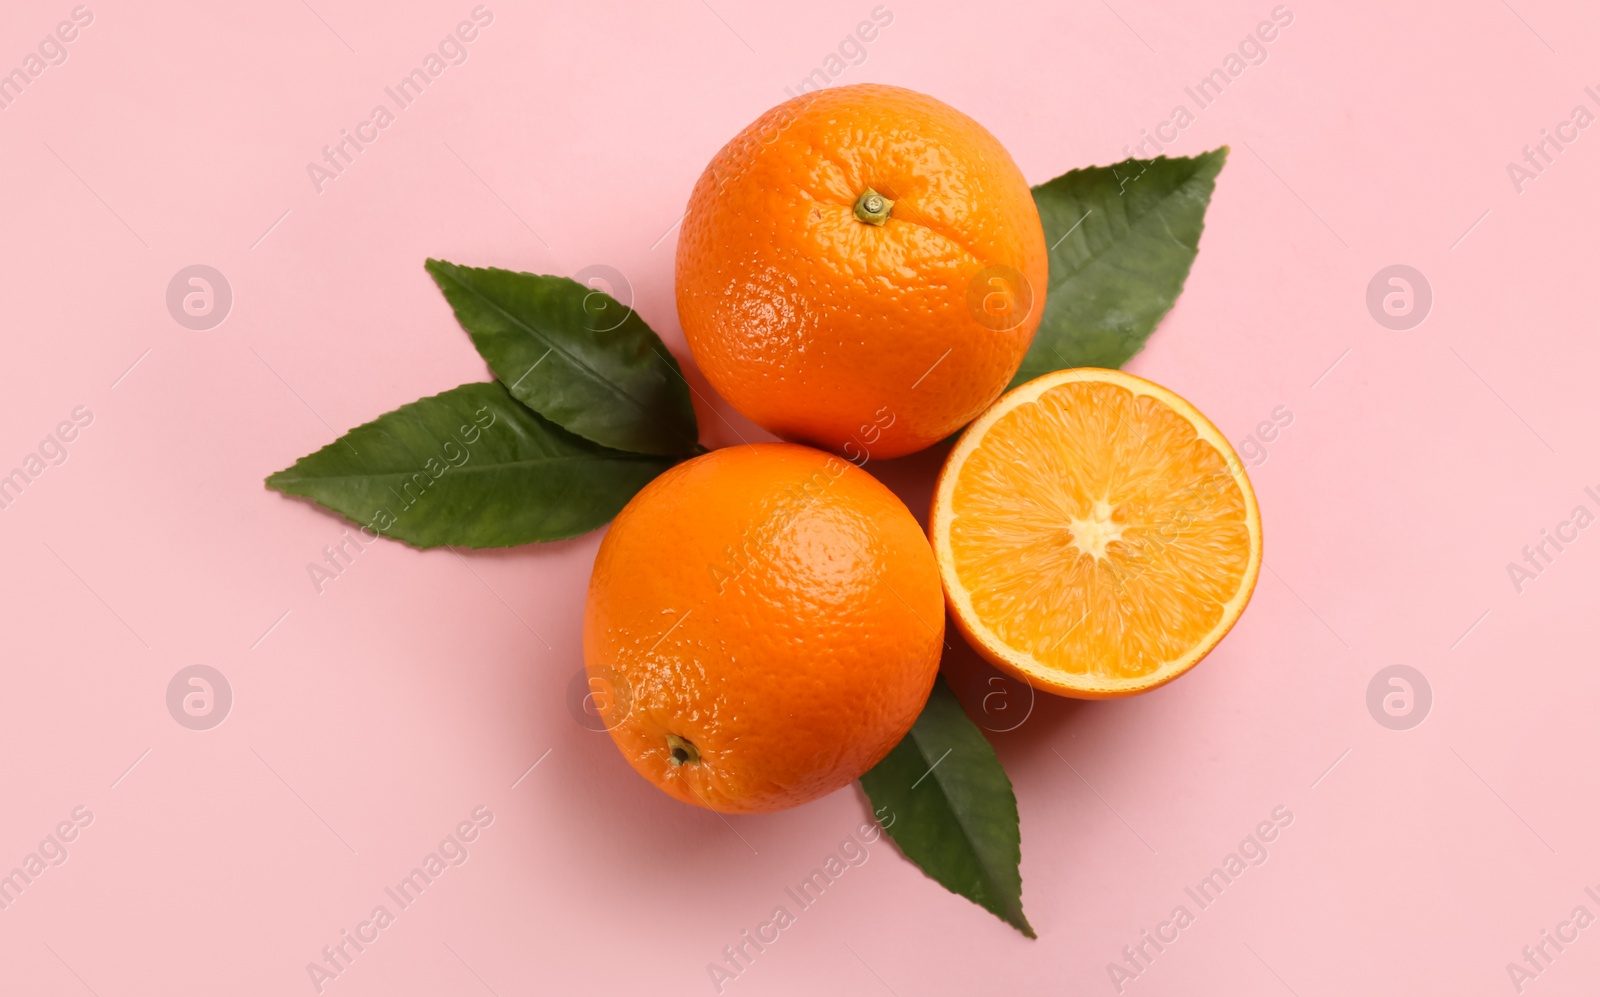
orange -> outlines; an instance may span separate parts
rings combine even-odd
[[[1040,219],[1027,183],[1006,150],[984,127],[946,104],[907,89],[855,84],[808,93],[771,109],[715,155],[693,190],[682,225],[676,260],[676,297],[681,324],[700,370],[732,406],[771,433],[831,449],[855,461],[904,455],[944,438],[981,413],[1003,391],[1024,357],[1040,319],[1047,282],[1047,253]]]
[[[1262,544],[1259,508],[1243,466],[1222,434],[1190,404],[1163,387],[1120,371],[1079,367],[1044,375],[1008,393],[965,432],[949,456],[936,485],[930,528],[950,612],[973,648],[999,668],[1042,689],[1077,698],[1107,698],[1145,692],[1189,670],[1215,646],[1242,615],[1260,572]]]
[[[931,548],[916,519],[893,493],[866,472],[834,456],[793,444],[767,443],[720,449],[673,467],[644,488],[618,515],[599,548],[589,588],[584,621],[584,660],[599,713],[624,756],[645,778],[683,802],[729,813],[767,812],[798,805],[847,785],[883,758],[911,728],[932,688],[943,644],[943,601]]]

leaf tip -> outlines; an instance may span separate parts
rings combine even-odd
[[[1194,157],[1197,163],[1203,164],[1201,172],[1208,173],[1213,180],[1224,167],[1231,153],[1231,146],[1224,144],[1214,149]]]

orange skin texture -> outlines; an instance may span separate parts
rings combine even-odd
[[[856,460],[902,456],[941,440],[974,418],[996,399],[1019,367],[1041,318],[1048,278],[1046,241],[1029,187],[1010,155],[988,131],[959,111],[915,91],[880,85],[853,85],[806,93],[767,112],[715,155],[693,190],[681,231],[675,264],[680,323],[700,369],[735,409],[778,436],[818,445]],[[977,285],[979,302],[993,285],[983,270],[1005,266],[1022,278],[1005,284],[1015,304],[1004,320],[985,323],[969,299],[969,287]],[[855,201],[869,187],[895,202],[883,226],[868,225],[853,216]]]
[[[882,759],[910,729],[931,691],[944,642],[943,597],[931,548],[917,521],[896,496],[869,474],[834,456],[793,444],[765,443],[717,450],[676,466],[647,485],[620,513],[600,546],[588,591],[583,633],[584,659],[598,710],[626,759],[645,778],[680,801],[728,813],[770,812],[796,806],[846,786]],[[692,743],[700,760],[672,765],[669,733]]]

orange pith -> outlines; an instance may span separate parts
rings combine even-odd
[[[952,616],[973,647],[999,667],[1041,688],[1082,699],[1129,695],[1168,682],[1204,658],[1239,617],[1252,592],[1261,564],[1259,509],[1244,469],[1225,438],[1197,410],[1167,389],[1119,371],[1077,368],[1043,376],[1009,393],[968,429],[948,459],[935,491],[930,527]]]

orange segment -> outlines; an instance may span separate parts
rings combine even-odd
[[[1005,395],[965,432],[945,463],[935,491],[930,526],[950,612],[971,645],[995,665],[1035,685],[1070,697],[1103,698],[1141,693],[1177,677],[1204,657],[1232,627],[1250,598],[1262,563],[1259,508],[1242,464],[1222,434],[1193,406],[1163,387],[1119,371],[1077,367],[1043,376]]]

